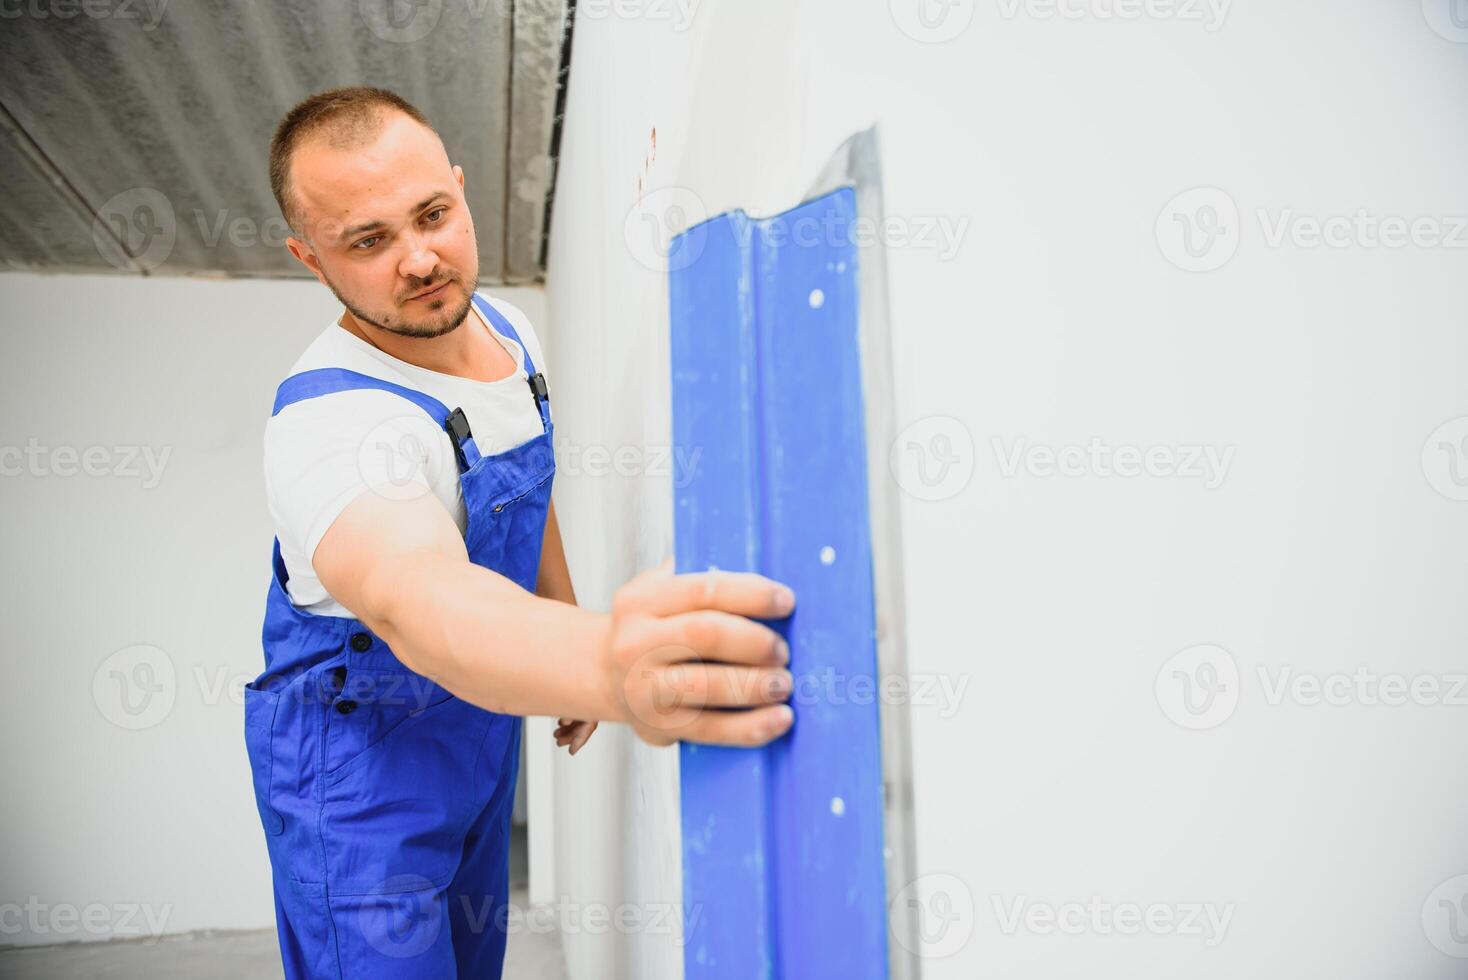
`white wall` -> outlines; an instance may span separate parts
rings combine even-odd
[[[0,823],[4,829],[4,874],[0,878],[0,944],[42,944],[204,928],[273,927],[269,869],[244,748],[240,687],[262,669],[260,637],[273,531],[263,495],[260,442],[276,387],[300,352],[341,310],[332,295],[317,283],[14,275],[0,276],[0,446],[31,455],[6,454],[0,484],[0,546],[5,562],[0,618],[7,628],[1,660],[6,679],[0,699]],[[543,298],[537,290],[490,290],[518,305],[539,325]],[[151,678],[110,657],[135,645],[148,645]],[[124,459],[125,447],[142,447],[163,463],[155,479],[144,462]],[[120,668],[132,682],[129,715],[111,671]],[[97,476],[80,472],[70,446]],[[143,686],[158,688],[145,703]]]
[[[1117,4],[1076,0],[1048,19],[1043,3],[927,5],[947,43],[924,43],[914,1],[856,5],[833,0],[708,2],[598,6],[578,19],[548,287],[561,436],[589,444],[654,446],[668,439],[665,276],[638,263],[642,215],[671,220],[667,204],[768,212],[794,204],[831,150],[854,129],[881,124],[888,212],[914,229],[932,225],[960,235],[956,255],[911,239],[890,248],[899,422],[930,452],[948,437],[959,459],[941,487],[909,482],[904,514],[912,671],[969,685],[956,713],[914,706],[919,892],[929,903],[926,976],[1450,976],[1456,969],[1433,888],[1468,869],[1468,775],[1452,753],[1468,731],[1468,707],[1269,704],[1281,671],[1438,677],[1463,670],[1462,596],[1468,507],[1438,494],[1420,462],[1424,442],[1441,422],[1468,414],[1461,308],[1464,248],[1270,245],[1280,217],[1468,215],[1463,107],[1468,37],[1434,32],[1418,4],[1150,4],[1206,18],[1103,19]],[[641,903],[678,902],[676,759],[612,733],[561,771],[560,891]],[[671,514],[664,480],[568,479],[558,496],[579,590],[595,600],[667,551]],[[1233,455],[1218,487],[1188,476],[1006,475],[1002,462],[1015,446],[1085,446],[1095,437],[1106,447],[1206,447]],[[1197,185],[1216,185],[1238,209],[1235,257],[1215,272],[1184,272],[1170,199]],[[1200,644],[1221,644],[1240,672],[1233,716],[1205,731],[1184,730],[1172,655]],[[1223,935],[1117,934],[1087,917],[1077,936],[1046,929],[1044,914],[1094,900],[1186,914],[1191,903],[1231,916]],[[678,977],[682,954],[666,936],[566,937],[574,976]],[[940,900],[961,916],[939,929]]]

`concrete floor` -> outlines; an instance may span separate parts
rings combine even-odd
[[[255,931],[212,931],[171,935],[150,943],[139,940],[67,944],[55,946],[0,949],[0,980],[282,980],[283,973],[274,929]],[[503,980],[567,980],[559,936],[527,929],[511,933],[508,940]],[[511,902],[521,908],[528,908],[524,831],[518,827],[512,847],[511,876]]]

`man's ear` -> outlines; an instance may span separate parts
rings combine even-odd
[[[458,165],[453,165],[452,171],[462,191],[464,184],[464,173],[462,167]]]
[[[298,238],[292,236],[287,238],[285,243],[288,250],[293,256],[310,270],[323,285],[327,283],[322,273],[320,263],[310,246]]]

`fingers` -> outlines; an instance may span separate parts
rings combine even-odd
[[[788,587],[756,573],[717,570],[677,575],[670,559],[620,587],[613,600],[614,633],[608,650],[614,684],[619,687],[627,720],[645,741],[664,746],[680,740],[735,746],[761,746],[787,732],[793,723],[793,712],[784,702],[792,693],[788,646],[780,634],[757,619],[779,619],[792,614],[796,598]],[[562,720],[557,743],[576,745],[580,733]]]
[[[558,747],[569,747],[569,754],[574,756],[588,741],[597,728],[599,723],[592,721],[578,721],[573,719],[561,718],[558,722],[558,727],[554,733],[555,741]]]
[[[580,734],[574,738],[570,747],[570,755],[574,756],[587,742],[598,727],[598,723],[594,722],[588,722],[581,725]]]
[[[640,658],[645,663],[670,663],[689,660],[710,661],[740,665],[783,667],[789,663],[789,646],[780,634],[768,626],[737,615],[715,610],[699,610],[647,621],[644,639],[648,646],[648,654]]]
[[[618,611],[660,617],[697,609],[715,609],[743,616],[771,619],[787,616],[794,610],[795,596],[788,587],[756,573],[716,570],[678,575],[673,574],[670,558],[657,567],[635,578],[617,592]]]
[[[755,668],[722,664],[678,663],[663,669],[654,680],[661,687],[655,694],[656,702],[666,708],[679,707],[693,707],[738,708],[783,703],[790,695],[793,683],[791,672],[778,668]]]
[[[793,723],[793,712],[788,705],[782,704],[741,711],[702,711],[680,734],[681,740],[688,741],[742,747],[756,747],[764,745],[786,733]]]
[[[784,731],[771,728],[782,716],[771,716],[765,712],[789,697],[794,683],[790,672],[781,667],[753,666],[685,661],[666,665],[644,665],[626,674],[625,703],[633,726],[642,737],[655,744],[668,744],[674,740],[707,741],[723,744],[762,744]]]

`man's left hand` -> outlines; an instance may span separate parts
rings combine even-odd
[[[554,734],[557,746],[569,746],[570,755],[574,756],[587,742],[598,727],[597,721],[582,721],[566,718],[560,718]]]

